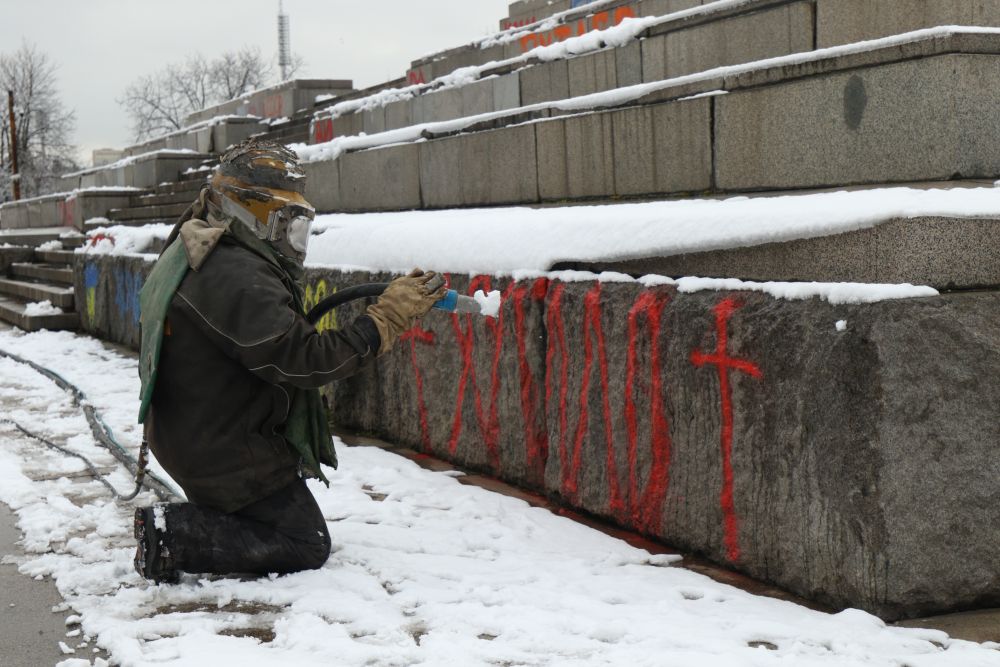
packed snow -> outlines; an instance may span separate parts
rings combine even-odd
[[[60,314],[64,312],[61,308],[53,305],[50,300],[42,300],[44,301],[27,303],[24,308],[23,313],[27,316],[38,316]]]
[[[66,177],[81,176],[101,171],[118,169],[127,166],[136,162],[159,157],[180,157],[198,155],[199,153],[191,149],[173,149],[163,148],[140,154],[125,157],[115,162],[105,165],[85,169],[62,175]],[[106,188],[112,190],[125,189],[129,188],[120,188],[116,186],[109,186]],[[186,128],[182,131],[186,132],[189,128]]]
[[[891,220],[934,217],[1000,219],[1000,189],[991,187],[938,189],[892,188],[763,197],[740,197],[561,207],[506,207],[354,214],[328,214],[317,217],[307,256],[306,266],[344,270],[408,272],[414,266],[454,273],[526,276],[547,275],[566,280],[610,280],[609,276],[550,271],[558,262],[601,262],[709,251],[820,237],[866,229]],[[759,290],[778,298],[799,299],[817,297],[839,303],[937,295],[936,291],[926,286],[841,283],[746,282],[728,279],[688,277],[675,281],[651,275],[647,280],[678,285],[681,291],[716,290]],[[166,240],[172,227],[168,223],[142,227],[110,226],[93,230],[79,253],[108,254],[145,254],[151,261],[154,242]],[[506,230],[499,240],[494,230]]]
[[[106,254],[115,255],[152,254],[154,243],[166,241],[174,225],[167,223],[160,223],[136,227],[110,224],[110,220],[108,225],[99,227],[89,231],[87,235],[88,241],[74,252],[81,254]]]
[[[473,297],[480,307],[480,312],[483,316],[496,318],[499,313],[501,305],[501,294],[497,289],[486,293],[482,290],[476,290]]]
[[[507,207],[354,214],[319,215],[314,228],[318,233],[309,244],[308,264],[349,269],[404,271],[415,265],[453,272],[509,274],[521,271],[547,271],[560,261],[612,261],[700,252],[827,236],[869,228],[891,220],[934,216],[996,219],[1000,225],[1000,189],[990,188],[921,189],[900,187],[763,197],[740,197],[561,207]],[[496,237],[495,229],[504,229],[502,238]]]
[[[78,475],[81,462],[49,451],[0,424],[0,499],[16,511],[27,556],[18,569],[25,575],[53,577],[83,633],[63,641],[75,654],[60,665],[74,667],[90,664],[83,656],[94,646],[106,650],[114,664],[256,665],[632,665],[896,667],[1000,667],[1000,645],[955,641],[940,631],[894,628],[859,610],[829,615],[739,590],[678,567],[674,557],[656,556],[525,502],[462,484],[454,474],[427,471],[408,460],[379,449],[339,445],[341,468],[330,472],[332,487],[311,483],[334,538],[334,553],[321,570],[245,580],[185,575],[178,585],[152,585],[132,571],[131,506],[114,502],[100,484]],[[136,360],[92,339],[66,332],[26,334],[0,330],[0,348],[46,365],[81,386],[122,440],[136,446]],[[126,489],[130,480],[108,454],[94,445],[85,423],[64,392],[30,368],[0,358],[0,396],[5,414],[111,469],[110,482]]]
[[[39,251],[57,251],[63,249],[63,243],[59,240],[50,240],[52,241],[47,241],[38,245],[36,249]]]

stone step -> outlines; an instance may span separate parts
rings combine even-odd
[[[183,193],[196,193],[201,187],[202,183],[188,179],[187,181],[175,181],[162,183],[156,186],[152,190],[155,195],[163,195],[168,194],[173,195]]]
[[[74,309],[74,289],[61,286],[0,278],[0,294],[8,295],[26,301],[36,302],[48,300],[54,305],[68,311]]]
[[[58,193],[7,203],[0,205],[0,223],[4,229],[44,228],[61,226],[79,228],[85,220],[104,216],[109,209],[127,206],[130,200],[135,196],[141,195],[145,191],[132,188],[103,188],[97,189]]]
[[[29,332],[38,331],[43,329],[52,331],[65,330],[75,330],[80,327],[79,314],[75,312],[65,312],[60,314],[38,315],[29,315],[25,314],[26,303],[19,300],[7,298],[0,296],[0,319]]]
[[[53,241],[60,241],[64,247],[77,247],[82,244],[83,238],[76,229],[64,227],[48,227],[43,228],[0,230],[0,246],[7,244],[27,246],[33,248],[45,243]]]
[[[1000,35],[955,31],[915,35],[846,52],[803,54],[790,61],[751,63],[722,77],[708,76],[666,81],[657,86],[623,89],[606,95],[513,110],[487,121],[472,118],[442,125],[440,134],[414,127],[410,142],[378,147],[378,137],[333,161],[307,163],[307,198],[321,211],[395,210],[674,196],[691,194],[825,188],[864,184],[963,179],[986,179],[1000,177],[1000,140],[986,111],[995,108],[1000,88]]]
[[[186,150],[163,149],[152,152],[133,156],[129,160],[64,176],[64,181],[79,177],[79,188],[98,188],[111,186],[150,189],[162,183],[175,181],[187,169],[200,166],[204,161],[213,159],[214,155]]]
[[[141,227],[154,224],[167,224],[174,225],[177,221],[178,217],[170,218],[133,218],[114,221],[110,224],[129,227]],[[88,233],[100,228],[109,226],[108,223],[86,223],[84,231]]]
[[[127,208],[109,210],[107,217],[114,223],[124,220],[155,219],[160,218],[175,218],[180,215],[188,208],[190,201],[185,203],[181,203],[158,205],[134,206]]]
[[[915,30],[947,25],[992,27],[1000,24],[1000,6],[990,2],[928,2],[924,0],[760,0],[722,5],[696,0],[619,0],[594,7],[582,6],[563,15],[555,24],[527,24],[528,19],[541,20],[570,8],[569,0],[556,0],[519,11],[512,7],[510,16],[500,24],[513,22],[521,26],[509,35],[499,34],[459,47],[440,51],[414,61],[407,74],[409,83],[429,82],[458,69],[521,56],[528,51],[618,23],[626,18],[663,19],[639,35],[642,61],[656,69],[666,66],[670,77],[728,63],[722,62],[736,56],[735,64],[763,56],[740,59],[753,50],[776,49],[790,38],[803,40],[806,50],[842,45],[891,36]],[[788,33],[783,34],[773,19],[784,13],[800,17],[787,24]],[[647,74],[642,81],[655,80]]]
[[[63,236],[58,239],[61,243],[64,249],[75,249],[83,246],[86,240],[85,236],[75,231],[72,236]]]
[[[905,10],[898,9],[898,0],[750,0],[739,3],[699,3],[695,0],[620,0],[589,9],[585,6],[563,18],[563,24],[535,32],[518,31],[516,38],[501,36],[431,55],[415,62],[408,75],[410,84],[429,83],[459,68],[482,67],[479,79],[459,86],[427,86],[415,98],[387,103],[371,96],[368,104],[356,104],[358,110],[333,117],[333,110],[318,110],[309,141],[318,144],[336,137],[372,134],[416,124],[448,120],[595,93],[643,83],[651,83],[717,68],[836,46],[943,25],[1000,26],[1000,4],[977,2],[930,3],[923,0],[905,0]],[[597,39],[587,52],[545,61],[525,55],[531,48],[557,42],[589,29],[607,27],[633,16],[653,22],[627,42],[607,48]]]
[[[304,143],[308,142],[310,135],[310,128],[308,123],[302,125],[298,125],[291,127],[285,127],[265,133],[260,137],[270,140],[285,144],[298,143]]]
[[[64,266],[56,266],[48,264],[28,263],[12,263],[9,269],[10,275],[15,278],[23,278],[31,280],[62,285],[73,285],[73,270]]]
[[[0,275],[4,274],[12,264],[23,262],[30,261],[34,255],[34,249],[28,246],[12,246],[0,247]]]
[[[178,180],[181,182],[196,182],[200,184],[204,182],[210,177],[212,172],[211,169],[207,170],[203,170],[199,168],[194,168],[194,169],[183,172],[179,175]],[[211,166],[214,167],[217,162],[213,161]]]
[[[36,249],[34,252],[34,259],[40,262],[59,265],[73,265],[75,261],[75,253],[70,250],[40,250]]]
[[[133,198],[130,204],[135,207],[154,206],[161,206],[175,204],[183,204],[188,205],[197,197],[197,190],[192,191],[183,191],[173,194],[149,195]]]

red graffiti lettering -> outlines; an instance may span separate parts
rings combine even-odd
[[[552,405],[553,385],[557,348],[560,362],[558,408],[559,440],[557,444],[563,476],[564,486],[569,464],[566,441],[568,430],[567,405],[568,391],[568,376],[569,362],[564,323],[562,315],[562,300],[566,286],[558,282],[553,289],[546,314],[548,333],[548,344],[546,354],[546,406]]]
[[[537,22],[537,20],[533,15],[530,19],[522,19],[515,21],[505,20],[501,25],[501,30],[508,30],[512,28],[518,28],[533,24]]]
[[[462,415],[467,386],[471,383],[476,419],[485,444],[490,465],[495,469],[499,469],[499,442],[500,436],[498,406],[497,398],[500,386],[499,366],[503,342],[502,332],[504,315],[502,310],[495,319],[487,317],[486,326],[494,333],[494,353],[491,366],[490,387],[490,410],[487,416],[484,411],[481,393],[475,376],[474,357],[474,329],[471,315],[465,315],[466,329],[462,329],[459,315],[453,315],[452,323],[462,360],[462,371],[459,382],[454,419],[448,446],[450,454],[456,453],[463,422]],[[469,283],[469,295],[480,289],[487,293],[492,289],[490,276],[477,276]],[[512,283],[502,295],[502,301],[510,296],[516,284]]]
[[[420,369],[417,356],[416,345],[418,341],[428,345],[435,345],[435,337],[433,332],[424,330],[418,325],[400,336],[400,341],[409,341],[410,345],[412,366],[414,370],[417,395],[418,411],[421,429],[421,441],[425,450],[430,450],[431,446],[428,413],[424,396],[424,389],[423,376]]]
[[[504,310],[500,310],[496,319],[486,319],[484,325],[493,336],[493,351],[490,369],[489,405],[487,409],[475,375],[475,333],[471,316],[465,316],[465,328],[461,327],[463,318],[453,314],[452,321],[462,365],[457,391],[454,416],[448,439],[448,452],[455,455],[464,425],[464,405],[470,389],[477,426],[485,444],[490,465],[499,470],[500,462],[500,422],[498,397],[501,386],[500,364],[503,350]],[[527,463],[538,475],[543,474],[548,451],[548,437],[544,419],[537,415],[538,388],[529,363],[526,339],[527,331],[525,304],[528,299],[538,302],[544,302],[548,284],[548,279],[538,279],[530,287],[513,283],[507,287],[501,297],[502,302],[512,304],[518,359],[520,397],[524,419],[526,458]],[[423,390],[424,384],[416,347],[417,342],[435,345],[434,333],[415,327],[400,338],[410,342],[410,354],[416,380],[418,409],[421,426],[421,440],[425,449],[431,449],[428,414]],[[487,276],[478,276],[470,282],[469,294],[481,289],[488,292],[491,288],[491,279]]]
[[[627,18],[636,18],[635,10],[632,7],[625,6],[614,9],[614,25],[618,25],[623,22]]]
[[[538,389],[531,372],[527,354],[525,306],[525,301],[529,294],[533,301],[543,302],[550,282],[544,278],[538,278],[530,288],[523,286],[515,288],[513,296],[513,308],[515,320],[515,330],[517,342],[521,405],[524,418],[528,464],[544,464],[548,455],[548,436],[544,420],[540,420],[535,412],[538,401]]]
[[[574,35],[574,31],[572,27],[567,25],[561,25],[553,29],[552,33],[556,42],[564,41]]]
[[[409,85],[427,84],[426,76],[422,69],[414,69],[407,72],[407,80]]]
[[[101,233],[97,233],[90,237],[88,244],[89,246],[93,247],[102,241],[105,240],[109,241],[112,245],[115,245],[115,241],[114,237],[109,234]]]
[[[266,97],[263,103],[264,109],[264,116],[270,118],[276,118],[284,115],[284,98],[280,93]]]
[[[696,366],[713,365],[717,367],[721,400],[722,424],[721,430],[722,486],[720,497],[724,523],[724,541],[727,557],[735,563],[740,557],[740,550],[738,538],[738,521],[735,510],[732,460],[733,430],[732,394],[729,376],[731,370],[742,372],[756,378],[762,378],[763,374],[757,365],[750,361],[728,356],[728,321],[740,306],[732,299],[725,299],[714,308],[716,323],[716,351],[711,355],[698,350],[692,351],[691,362]]]
[[[545,32],[535,32],[526,34],[519,39],[521,51],[526,52],[538,47],[564,41],[572,37],[581,35],[591,30],[602,30],[619,24],[627,18],[635,18],[637,14],[634,8],[629,6],[624,6],[615,9],[613,13],[608,11],[599,12],[589,17],[589,28],[587,19],[581,19],[574,24],[567,24],[559,25]]]
[[[333,119],[331,118],[315,119],[313,126],[313,144],[324,143],[330,141],[334,138]]]
[[[75,196],[58,202],[60,218],[64,226],[74,226],[75,220],[76,198]]]
[[[636,527],[646,532],[655,533],[660,527],[664,502],[668,491],[671,448],[669,429],[664,407],[662,365],[659,344],[662,314],[667,303],[666,297],[660,298],[653,292],[643,292],[628,314],[628,355],[626,364],[625,413],[627,436],[627,454],[629,470],[629,518]],[[638,322],[640,315],[645,315],[650,340],[650,414],[651,418],[650,435],[651,440],[650,469],[645,490],[640,494],[639,490],[637,453],[638,423],[635,399],[635,383],[637,372],[638,342],[639,332]]]
[[[614,445],[609,392],[608,365],[600,310],[601,284],[597,283],[584,297],[584,319],[583,326],[584,348],[584,362],[580,388],[577,420],[571,451],[567,439],[566,399],[567,395],[568,355],[566,347],[564,326],[561,311],[561,300],[564,288],[561,284],[557,287],[550,305],[550,339],[553,346],[559,345],[562,365],[560,391],[560,439],[559,446],[561,469],[561,484],[563,493],[571,499],[577,494],[579,473],[582,466],[582,451],[589,424],[589,406],[590,380],[596,357],[602,400],[601,404],[606,450],[605,462],[609,485],[609,504],[612,511],[620,516],[624,511],[624,502],[621,494],[614,456]],[[551,347],[546,356],[554,361],[554,351]],[[551,389],[547,389],[547,398],[551,398]]]

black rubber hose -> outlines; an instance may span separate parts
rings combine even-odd
[[[140,465],[131,455],[114,437],[113,433],[87,398],[83,391],[54,371],[32,361],[0,349],[0,356],[30,367],[53,382],[71,395],[73,403],[81,408],[97,443],[105,448],[134,475],[138,475]],[[168,483],[152,473],[146,473],[144,479],[140,477],[140,484],[150,489],[162,500],[178,497]],[[32,437],[39,439],[34,433],[28,433]]]
[[[317,303],[306,315],[307,321],[311,324],[315,324],[329,311],[345,303],[356,299],[376,297],[383,294],[389,283],[368,283],[341,289]]]

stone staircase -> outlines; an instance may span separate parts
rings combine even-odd
[[[72,230],[60,228],[38,230],[31,234],[0,233],[0,245],[10,244],[0,250],[0,319],[27,331],[77,329],[79,325],[79,316],[76,310],[73,269],[74,257],[73,248],[81,246],[85,239],[80,235],[65,236]],[[47,301],[51,304],[52,309],[44,309],[34,305]],[[59,250],[52,247],[57,243],[62,245]]]
[[[117,225],[138,227],[153,224],[173,224],[188,207],[196,197],[212,168],[218,161],[213,159],[205,162],[202,166],[209,169],[200,168],[181,173],[175,181],[160,184],[147,191],[132,197],[127,207],[110,209],[107,214],[108,222],[90,222],[85,225],[85,231],[92,231],[102,226]]]

